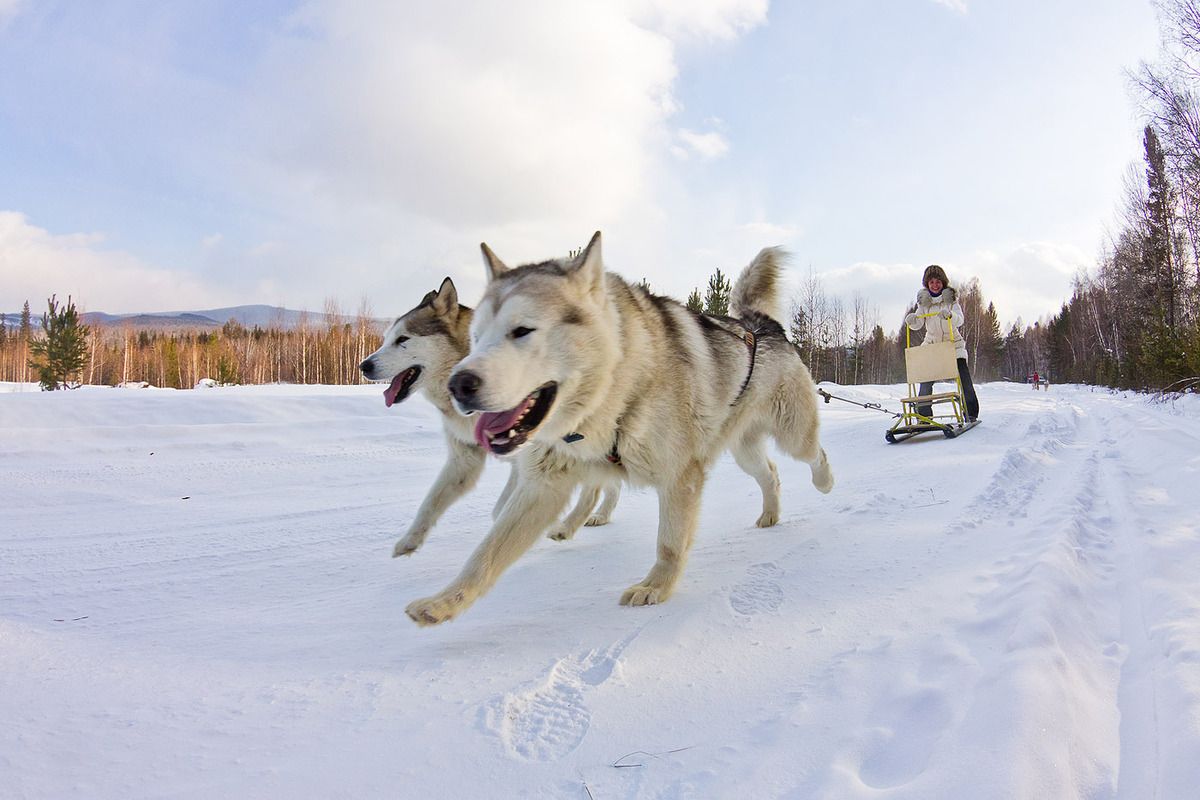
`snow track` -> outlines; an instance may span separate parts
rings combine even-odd
[[[450,510],[419,553],[397,561],[388,557],[444,457],[436,412],[418,400],[387,411],[374,388],[271,387],[183,393],[86,390],[58,395],[0,393],[0,508],[0,797],[428,797],[449,796],[641,798],[1193,798],[1200,783],[1200,406],[1151,406],[1143,398],[1065,386],[1036,393],[1021,385],[981,385],[984,423],[959,439],[884,444],[882,415],[822,404],[824,442],[838,481],[828,498],[812,490],[805,466],[776,455],[784,492],[780,525],[758,530],[759,488],[724,457],[706,489],[696,545],[675,597],[661,607],[618,607],[619,592],[653,560],[657,505],[653,492],[627,490],[609,525],[534,547],[460,621],[420,630],[403,616],[405,603],[443,587],[483,535],[508,467],[491,463],[478,489]],[[838,394],[887,403],[901,387],[845,387]]]

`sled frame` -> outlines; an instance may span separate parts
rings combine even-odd
[[[979,423],[967,420],[962,385],[958,370],[953,325],[950,326],[950,338],[939,343],[913,346],[911,342],[911,329],[905,324],[906,336],[905,360],[907,387],[907,396],[901,399],[902,413],[892,427],[886,431],[885,438],[890,444],[902,441],[922,433],[939,431],[947,438],[954,438]],[[918,395],[921,382],[953,381],[954,391]],[[940,317],[937,313],[918,315],[926,319]],[[920,407],[928,407],[929,415],[919,412]]]

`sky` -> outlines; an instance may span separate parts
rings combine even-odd
[[[789,250],[788,297],[811,275],[847,305],[859,294],[885,329],[896,330],[927,263],[940,263],[956,284],[975,276],[1005,325],[1047,317],[1069,297],[1074,275],[1092,267],[1114,225],[1127,171],[1140,160],[1142,122],[1125,71],[1158,54],[1157,22],[1148,0],[858,0],[768,3],[764,0],[644,0],[405,3],[359,0],[71,3],[52,0],[0,0],[0,311],[41,310],[49,294],[71,295],[82,309],[115,313],[188,310],[257,303],[320,311],[331,298],[344,310],[398,316],[449,274],[468,305],[483,292],[482,241],[509,264],[564,255],[601,230],[607,268],[682,299],[717,269],[734,274],[766,245]]]

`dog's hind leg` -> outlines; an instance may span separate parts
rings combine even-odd
[[[814,462],[809,463],[812,474],[812,480],[814,487],[823,493],[828,493],[832,490],[834,483],[834,478],[825,451],[821,447],[818,460]]]
[[[473,487],[481,474],[486,458],[481,448],[451,439],[449,443],[449,457],[419,509],[416,517],[403,538],[397,541],[393,549],[393,557],[410,555],[421,547],[430,531],[447,508]]]
[[[762,493],[762,513],[755,523],[759,527],[771,527],[778,522],[780,514],[780,483],[776,466],[768,457],[765,436],[747,436],[732,447],[731,451],[738,466],[757,481]]]
[[[611,520],[611,516],[620,499],[621,491],[621,485],[619,481],[607,485],[604,490],[604,498],[600,507],[595,513],[586,520],[585,525],[590,527],[607,525]]]
[[[781,450],[794,458],[809,464],[814,487],[823,493],[828,493],[834,485],[834,477],[826,455],[819,442],[819,412],[816,399],[816,389],[805,367],[797,361],[797,369],[781,382],[774,397],[770,432]]]
[[[659,521],[656,562],[643,580],[625,590],[620,599],[622,605],[649,605],[665,601],[671,594],[686,562],[696,528],[702,491],[706,476],[703,466],[693,461],[670,484],[659,488]]]
[[[502,573],[535,542],[554,521],[569,499],[574,482],[561,475],[545,476],[522,475],[521,479],[488,535],[475,550],[458,576],[439,594],[410,603],[406,608],[406,614],[420,626],[434,625],[455,618],[490,589]]]
[[[562,541],[571,539],[588,518],[600,496],[601,486],[592,484],[586,484],[581,487],[578,502],[571,512],[552,529],[548,536],[551,540]]]

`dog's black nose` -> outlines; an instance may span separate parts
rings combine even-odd
[[[374,363],[371,358],[366,358],[359,366],[360,370],[366,378],[373,379]]]
[[[474,399],[482,382],[481,378],[475,373],[468,370],[454,374],[450,379],[448,388],[454,398],[464,405]]]

